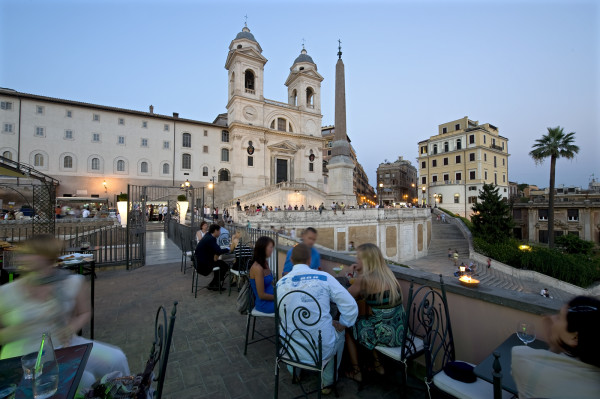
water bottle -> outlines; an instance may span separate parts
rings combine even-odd
[[[43,334],[34,369],[33,393],[34,399],[43,399],[48,398],[54,395],[58,388],[59,370],[50,334],[46,332]]]

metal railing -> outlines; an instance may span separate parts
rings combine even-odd
[[[269,194],[278,190],[298,190],[305,191],[310,190],[326,195],[325,192],[317,188],[306,183],[300,183],[284,181],[273,185],[268,186],[253,192],[248,193],[231,200],[225,204],[226,207],[234,207],[238,199],[239,199],[242,204],[247,202],[253,199]]]

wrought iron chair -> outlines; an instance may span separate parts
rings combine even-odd
[[[246,252],[249,250],[243,248],[245,247],[250,248],[250,246],[245,244],[240,241],[238,247],[241,243],[242,247],[238,250],[234,249],[231,250],[235,253],[235,262],[238,266],[238,271],[232,268],[233,264],[230,264],[229,271],[228,271],[230,279],[229,280],[229,297],[231,294],[231,292],[233,277],[236,276],[238,280],[237,287],[239,293],[242,277],[248,275],[248,271],[251,265],[250,263],[252,258],[252,251]]]
[[[192,251],[191,255],[192,267],[191,265],[193,275],[192,282],[192,291],[197,299],[198,284],[200,275],[198,271],[198,265],[196,257],[194,252]],[[217,273],[218,277],[218,281],[221,281],[220,275],[221,275],[220,267],[216,266],[211,270]],[[221,294],[223,290],[220,289],[219,292]],[[205,287],[201,287],[201,289],[207,288],[206,285]]]
[[[296,368],[318,373],[319,383],[317,388],[307,392],[299,380],[303,395],[298,396],[307,398],[309,394],[316,392],[321,399],[323,371],[329,362],[333,362],[334,369],[333,386],[336,396],[335,385],[337,378],[337,353],[324,360],[322,350],[322,339],[321,330],[314,330],[322,318],[322,309],[317,299],[308,292],[300,290],[289,291],[278,299],[276,289],[275,292],[276,344],[275,390],[274,395],[275,399],[278,397],[279,377],[279,368],[282,363],[293,368],[294,372],[293,380],[296,380]]]
[[[255,310],[255,297],[254,292],[251,286],[249,286],[248,293],[251,306],[251,310],[247,313],[247,321],[245,342],[244,355],[248,354],[247,353],[247,349],[248,345],[265,340],[271,340],[275,335],[265,335],[259,331],[256,331],[256,322],[257,318],[263,318],[274,319],[275,314],[265,313]],[[261,338],[255,340],[254,337],[255,333],[259,335]],[[250,329],[250,324],[252,324],[252,330],[251,335],[249,341]]]
[[[185,274],[188,267],[187,262],[188,258],[192,256],[194,252],[195,246],[193,240],[186,236],[186,234],[181,233],[179,238],[180,242],[181,254],[182,258],[181,263],[181,271]]]

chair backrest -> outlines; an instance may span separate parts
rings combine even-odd
[[[455,360],[455,349],[445,288],[442,275],[440,275],[440,287],[438,291],[431,286],[421,286],[414,292],[411,283],[411,291],[409,295],[409,302],[407,307],[409,328],[416,335],[422,337],[423,341],[426,367],[426,381],[430,382],[435,374],[444,368],[447,363]]]
[[[275,289],[276,344],[276,351],[278,358],[282,355],[296,363],[318,368],[322,368],[322,343],[321,330],[315,330],[321,320],[322,310],[318,300],[308,292],[301,290],[294,290],[283,294],[281,298],[277,298],[277,289]]]

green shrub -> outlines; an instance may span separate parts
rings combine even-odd
[[[600,258],[581,254],[574,254],[564,253],[559,250],[536,246],[532,247],[531,251],[522,251],[518,249],[520,243],[513,239],[501,243],[495,242],[489,242],[479,237],[474,237],[473,242],[476,251],[495,260],[520,269],[526,269],[535,271],[581,287],[588,287],[600,278]]]
[[[128,194],[124,193],[121,193],[117,195],[117,201],[127,201],[128,199]]]
[[[187,199],[186,195],[182,194],[181,194],[177,196],[177,201],[187,201]]]
[[[566,234],[556,238],[556,245],[562,249],[566,252],[570,254],[579,254],[590,255],[594,247],[593,242],[584,240],[575,235],[571,234]]]

